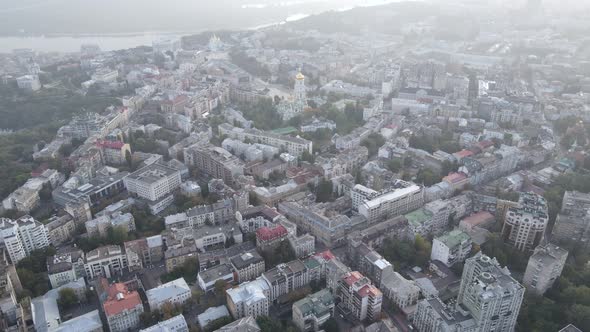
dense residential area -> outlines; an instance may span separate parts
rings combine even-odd
[[[291,22],[251,30],[210,32],[154,40],[151,45],[112,51],[87,43],[74,53],[49,53],[23,48],[0,56],[0,330],[12,332],[232,332],[321,331],[389,332],[590,331],[590,49],[587,20],[573,19],[564,22],[548,15],[539,1],[529,1],[517,10],[529,13],[521,20],[500,11],[490,12],[479,4],[438,6],[428,3],[400,3],[324,13]]]

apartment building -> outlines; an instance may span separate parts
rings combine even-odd
[[[188,332],[189,328],[187,323],[183,315],[181,314],[178,315],[163,321],[161,321],[154,325],[140,330],[140,332]]]
[[[133,329],[137,329],[140,325],[140,315],[145,311],[139,294],[136,290],[130,290],[124,283],[114,283],[106,288],[106,298],[102,304],[107,321],[108,326],[111,332],[124,332]]]
[[[508,244],[522,251],[531,251],[544,240],[545,231],[548,221],[548,207],[545,198],[537,194],[531,192],[529,193],[521,193],[518,204],[518,206],[509,208],[506,214],[502,232],[502,239]]]
[[[523,280],[523,283],[528,290],[538,295],[543,295],[548,289],[552,287],[554,283],[560,276],[567,260],[568,251],[552,243],[547,243],[536,247],[533,254],[529,259]]]
[[[50,245],[48,234],[46,226],[36,220],[32,217],[27,215],[16,220],[12,220],[7,218],[0,218],[0,234],[12,263],[15,264],[30,254],[33,250],[42,249]]]
[[[251,250],[244,253],[240,254],[230,258],[230,262],[237,276],[237,282],[241,283],[255,279],[262,275],[265,271],[265,264],[264,260],[256,250]]]
[[[353,197],[353,209],[356,201],[358,205],[358,212],[368,220],[369,224],[371,224],[404,214],[422,207],[424,203],[424,191],[420,186],[402,181],[398,181],[394,189],[375,195],[374,191],[366,190],[359,190],[358,184],[351,193],[351,197]],[[361,195],[361,199],[357,198]]]
[[[227,306],[234,319],[238,319],[251,316],[255,319],[260,316],[268,316],[269,312],[269,286],[267,282],[261,278],[241,284],[236,287],[226,290]]]
[[[166,303],[182,305],[192,296],[191,289],[183,278],[179,278],[146,291],[146,296],[151,310],[159,309]]]
[[[557,217],[552,233],[552,239],[558,241],[563,241],[574,242],[587,247],[590,243],[590,195],[575,191],[567,191],[564,195],[562,203],[562,208]]]
[[[184,149],[184,163],[190,167],[195,167],[199,170],[215,178],[223,179],[224,182],[228,184],[233,184],[237,176],[244,174],[244,164],[239,158],[234,156],[228,151],[222,148],[209,144],[198,143]]]
[[[311,294],[292,304],[292,319],[294,324],[302,331],[319,331],[322,325],[334,315],[334,310],[335,306],[334,297],[328,289],[324,289],[313,294]]]
[[[99,277],[112,278],[116,275],[122,274],[127,266],[127,257],[121,246],[115,245],[108,245],[93,250],[87,253],[85,259],[85,267],[87,279],[93,279]]]
[[[312,153],[312,142],[298,137],[292,137],[275,134],[271,132],[262,131],[255,129],[246,129],[234,127],[226,123],[219,125],[219,133],[228,137],[242,141],[248,140],[254,143],[258,143],[273,146],[285,151],[292,155],[299,157],[305,152]]]
[[[86,276],[84,261],[84,254],[81,250],[75,249],[73,250],[57,254],[47,258],[47,272],[52,288],[57,288],[63,285],[77,280]]]
[[[181,182],[181,173],[179,169],[160,163],[155,163],[144,167],[128,175],[124,180],[125,186],[129,192],[135,194],[139,197],[148,201],[152,213],[157,214],[163,210],[172,203],[173,199],[172,192],[180,186]]]
[[[125,252],[127,256],[128,267],[130,271],[139,270],[143,268],[148,268],[163,260],[164,256],[164,249],[162,235],[154,235],[154,236],[126,242],[124,244]]]
[[[470,236],[466,233],[458,229],[456,229],[435,238],[434,238],[432,243],[431,260],[437,260],[449,267],[453,266],[454,264],[463,262],[467,257],[471,251],[472,247],[472,242]]]
[[[295,260],[290,262],[277,265],[276,267],[262,274],[262,278],[269,286],[269,292],[268,297],[269,301],[275,301],[281,296],[289,293],[294,290],[308,285],[312,280],[312,276],[309,269],[307,267],[301,260]]]
[[[347,317],[350,317],[360,321],[372,321],[379,320],[383,298],[383,294],[379,289],[372,285],[369,279],[356,270],[345,274],[338,282],[336,296],[340,301],[339,306],[343,312],[345,312]]]

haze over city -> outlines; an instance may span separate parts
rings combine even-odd
[[[435,0],[413,1],[387,0],[102,0],[0,0],[0,330],[14,332],[338,332],[571,332],[590,331],[590,2],[569,0]]]

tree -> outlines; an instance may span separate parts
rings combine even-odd
[[[125,153],[125,158],[128,166],[130,170],[132,170],[134,169],[133,165],[133,161],[131,153],[129,150],[126,150]]]
[[[401,161],[397,159],[393,159],[395,160],[390,160],[387,164],[388,169],[392,172],[394,173],[398,173],[401,170],[402,166]]]
[[[204,327],[205,332],[206,331],[215,331],[228,324],[232,322],[234,320],[229,316],[225,316],[212,321]]]
[[[327,202],[332,200],[332,193],[333,185],[331,180],[327,180],[323,179],[322,180],[317,187],[316,192],[316,202]]]
[[[431,186],[441,181],[441,177],[438,175],[433,171],[429,169],[422,169],[418,172],[417,177],[417,182],[421,182],[423,183],[427,186]]]
[[[373,156],[376,155],[379,149],[385,142],[385,141],[382,135],[376,133],[372,133],[365,139],[361,142],[361,145],[367,147],[367,148],[369,152],[369,156]]]
[[[72,288],[63,288],[59,290],[58,295],[59,295],[58,302],[59,305],[64,308],[68,308],[79,302],[79,300],[75,292]]]
[[[337,321],[332,317],[330,317],[322,327],[325,331],[326,332],[337,332],[340,330]]]
[[[215,292],[219,295],[223,295],[224,292],[227,287],[227,282],[224,280],[222,279],[218,279],[214,284]]]
[[[257,316],[256,321],[259,326],[261,330],[261,332],[275,332],[283,330],[283,327],[280,321],[269,318],[271,317],[265,316]]]

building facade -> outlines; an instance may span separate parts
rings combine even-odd
[[[11,261],[15,264],[27,256],[33,251],[38,249],[42,249],[50,245],[48,234],[46,226],[36,220],[32,217],[27,215],[16,220],[12,220],[7,218],[0,218],[0,236],[3,240],[5,246]]]
[[[342,310],[350,315],[349,317],[362,321],[371,321],[378,320],[380,317],[383,295],[379,289],[372,285],[369,279],[358,272],[354,271],[345,274],[338,282],[336,296],[340,301],[339,305]]]
[[[502,237],[504,242],[522,251],[532,251],[536,246],[540,244],[544,237],[545,230],[548,222],[548,209],[546,200],[540,195],[533,193],[521,193],[518,206],[509,208],[506,215],[502,231]]]
[[[546,244],[537,246],[529,259],[523,280],[523,283],[528,290],[539,295],[543,295],[553,284],[560,276],[567,260],[568,251],[554,244],[548,243]]]

